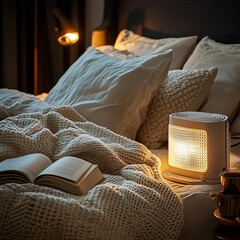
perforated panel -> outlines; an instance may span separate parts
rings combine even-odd
[[[181,127],[173,125],[169,125],[169,164],[174,167],[192,171],[205,172],[207,171],[207,154],[208,150],[207,137],[207,132],[204,130],[196,129]]]

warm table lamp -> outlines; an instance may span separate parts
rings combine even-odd
[[[56,25],[55,29],[58,33],[59,34],[58,41],[61,45],[66,46],[76,43],[79,39],[79,34],[68,19],[65,17],[60,9],[56,8],[57,9],[53,9],[52,12],[56,19]]]
[[[228,119],[225,115],[200,112],[180,112],[169,115],[168,163],[169,167],[167,171],[163,172],[164,177],[170,180],[179,182],[195,184],[200,183],[220,183],[220,178],[219,173],[224,169],[229,169],[229,140],[230,138]]]

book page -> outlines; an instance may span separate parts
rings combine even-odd
[[[53,175],[61,177],[69,180],[74,182],[78,182],[79,180],[84,174],[91,166],[92,164],[86,161],[76,157],[68,156],[60,159],[55,162],[38,175],[38,179],[40,176],[47,175]]]
[[[7,159],[1,162],[0,163],[0,176],[2,177],[6,177],[6,175],[11,174],[18,174],[23,173],[21,174],[28,178],[29,182],[33,183],[36,176],[48,166],[52,163],[50,159],[45,155],[38,153],[32,153],[34,154],[30,154],[19,157]],[[9,179],[9,182],[11,182],[11,179]]]
[[[93,164],[82,174],[82,177],[78,182],[70,181],[67,179],[62,177],[46,174],[48,175],[41,175],[36,179],[35,183],[39,185],[48,186],[49,188],[49,186],[63,190],[77,195],[81,195],[85,194],[92,188],[97,184],[103,181],[104,177],[97,165]]]
[[[79,183],[79,186],[81,186],[81,191],[82,191],[84,195],[86,192],[97,184],[101,182],[105,179],[103,175],[97,165],[92,165],[86,173]]]
[[[52,175],[43,175],[37,179],[35,183],[39,185],[56,188],[78,195],[82,195],[83,193],[83,192],[79,186],[73,182],[61,177],[60,179],[59,177]]]
[[[20,183],[18,184],[25,183],[30,183],[31,181],[27,175],[21,172],[17,171],[11,171],[7,172],[7,174],[0,174],[0,184],[11,183]]]

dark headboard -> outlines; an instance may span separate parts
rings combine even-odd
[[[93,32],[92,43],[94,46],[114,43],[118,33],[125,28],[133,31],[141,35],[153,38],[174,37],[180,37],[184,36],[197,35],[200,39],[205,36],[208,36],[216,41],[224,43],[240,43],[240,13],[237,4],[238,0],[154,0],[105,0],[105,10],[102,24]]]

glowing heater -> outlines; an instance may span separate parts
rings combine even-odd
[[[219,173],[224,169],[229,169],[229,151],[230,137],[228,119],[225,115],[201,112],[178,112],[170,115],[169,117],[168,162],[169,167],[167,171],[163,172],[164,177],[167,179],[179,182],[195,184],[200,183],[220,183],[220,178]]]

